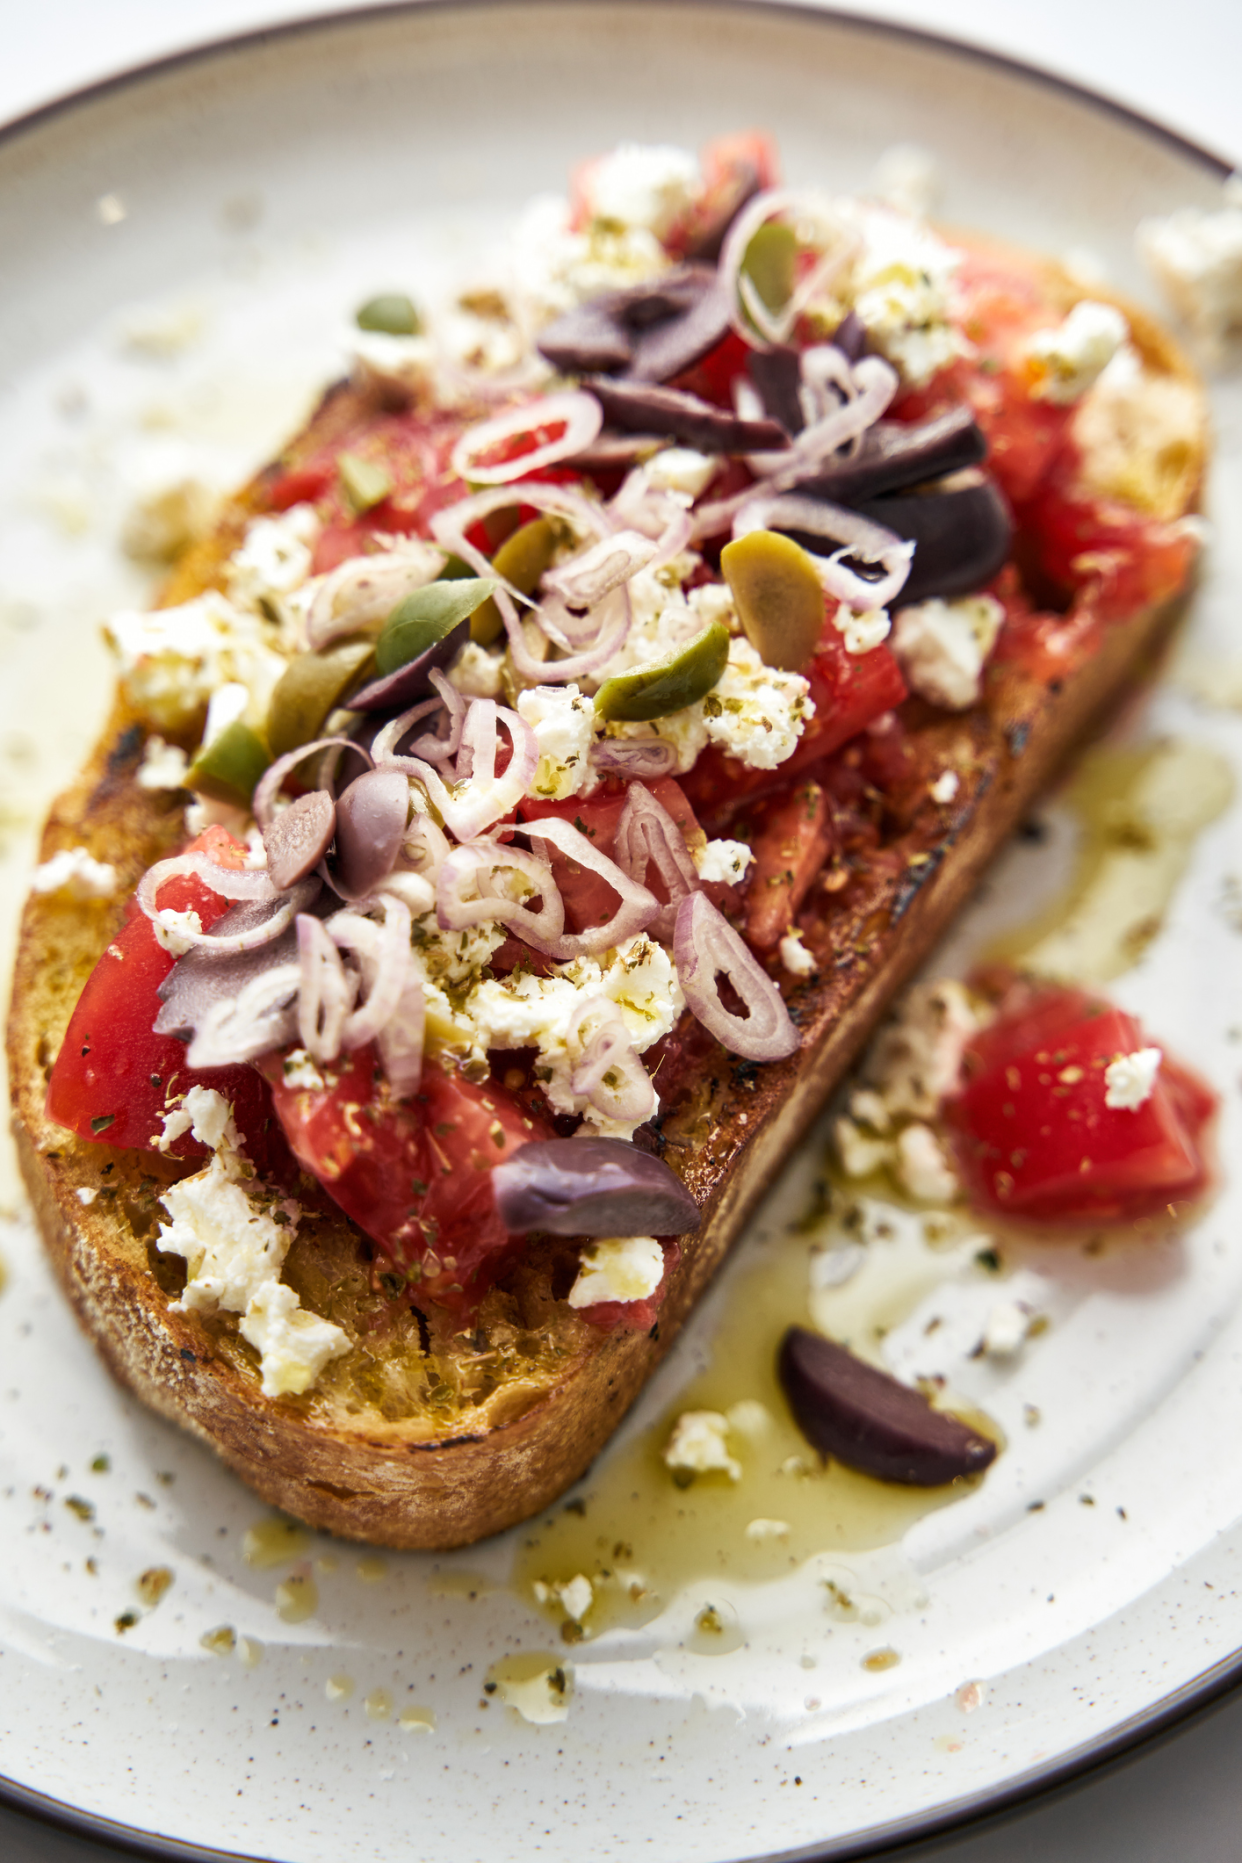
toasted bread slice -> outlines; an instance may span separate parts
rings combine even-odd
[[[951,807],[926,805],[884,845],[808,936],[818,971],[788,993],[804,1042],[793,1059],[756,1068],[713,1046],[692,1087],[662,1120],[665,1155],[699,1200],[704,1220],[670,1276],[658,1324],[650,1333],[600,1333],[565,1303],[576,1252],[571,1243],[534,1240],[514,1274],[488,1294],[472,1333],[455,1333],[445,1316],[393,1313],[375,1296],[360,1233],[330,1204],[308,1210],[283,1270],[305,1305],[345,1328],[352,1346],[304,1397],[263,1397],[253,1350],[238,1336],[236,1316],[171,1311],[183,1265],[155,1250],[160,1190],[194,1166],[81,1141],[49,1122],[43,1109],[48,1077],[81,987],[119,922],[120,902],[146,867],[184,839],[178,799],[145,791],[136,784],[144,725],[120,700],[98,749],[47,822],[42,857],[78,845],[119,869],[118,900],[88,903],[33,895],[25,907],[8,1038],[17,1144],[36,1214],[57,1274],[82,1323],[114,1373],[152,1407],[205,1440],[265,1499],[314,1525],[354,1539],[401,1547],[448,1548],[494,1533],[541,1509],[587,1468],[649,1377],[753,1209],[893,998],[973,891],[986,865],[1078,743],[1143,669],[1171,618],[1166,606],[1096,629],[1090,650],[1050,685],[1012,661],[992,668],[984,703],[952,716],[911,700],[907,728],[924,785],[949,768],[960,778]],[[165,594],[174,603],[214,583],[262,496],[263,474],[230,507],[212,540],[190,552]],[[295,466],[360,419],[359,390],[344,384],[331,392],[283,462]],[[1192,372],[1165,332],[1129,304],[1122,306],[1147,369],[1199,391]],[[1193,508],[1206,454],[1206,417],[1183,475],[1182,509]],[[1049,267],[1049,300],[1066,307],[1081,293]]]

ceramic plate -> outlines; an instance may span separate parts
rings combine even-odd
[[[855,1479],[787,1500],[788,1542],[744,1527],[782,1516],[772,1483],[671,1546],[625,1497],[687,1387],[754,1397],[777,1328],[807,1311],[808,1238],[783,1228],[804,1206],[818,1162],[797,1164],[570,1513],[451,1557],[386,1555],[263,1529],[263,1510],[207,1453],[118,1393],[88,1351],[51,1282],[11,1181],[0,1319],[0,1737],[10,1796],[162,1843],[310,1863],[401,1852],[525,1860],[547,1853],[722,1863],[748,1857],[852,1854],[1008,1799],[1131,1738],[1228,1675],[1241,1643],[1242,1464],[1220,1450],[1242,1431],[1242,1185],[1227,1181],[1209,1213],[1178,1241],[1097,1255],[1032,1251],[990,1281],[985,1237],[962,1231],[939,1254],[870,1222],[870,1318],[903,1374],[939,1374],[998,1421],[1009,1445],[981,1487],[946,1506],[902,1512]],[[1131,239],[1139,215],[1215,198],[1220,178],[1204,157],[1094,100],[957,49],[794,9],[572,4],[432,7],[347,19],[199,54],[44,114],[0,140],[4,427],[0,453],[0,829],[5,841],[4,939],[9,942],[41,811],[103,719],[109,673],[95,634],[99,615],[148,592],[115,543],[134,492],[193,470],[225,486],[272,450],[341,363],[339,333],[359,298],[397,283],[434,291],[533,193],[560,188],[573,161],[624,138],[686,142],[752,123],[777,130],[789,179],[860,189],[894,142],[926,147],[943,177],[943,217],[1076,257],[1144,297]],[[1216,698],[1229,697],[1228,621],[1242,595],[1238,542],[1214,544],[1178,670],[1124,727],[1137,743],[1166,738],[1220,783],[1215,819],[1173,834],[1185,859],[1160,931],[1113,992],[1222,1091],[1221,1156],[1239,1156],[1241,814],[1225,798],[1242,753],[1242,719],[1195,696],[1196,668],[1214,653]],[[1026,917],[1065,878],[1072,818],[1054,806],[1042,837],[1011,850],[942,961],[960,967],[1001,922]],[[531,1588],[593,1552],[592,1534],[614,1566],[656,1576],[645,1605],[571,1644]],[[993,1303],[1021,1297],[1048,1325],[1010,1361],[971,1356]],[[1242,493],[1238,384],[1216,381],[1218,508]],[[564,1671],[564,1697],[513,1687],[518,1661]]]

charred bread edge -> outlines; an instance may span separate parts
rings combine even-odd
[[[32,907],[27,905],[7,1037],[14,1090],[14,1126],[21,1166],[52,1263],[79,1319],[113,1373],[156,1411],[198,1436],[267,1501],[335,1534],[401,1548],[446,1549],[501,1531],[549,1503],[588,1468],[658,1364],[754,1208],[894,997],[971,894],[985,866],[1074,747],[1112,702],[1174,617],[1181,599],[1106,628],[1091,659],[1056,690],[1007,668],[994,687],[987,717],[970,713],[974,772],[942,840],[917,875],[889,873],[865,901],[870,946],[865,966],[846,957],[799,989],[792,1000],[806,1039],[799,1056],[760,1069],[745,1096],[745,1136],[727,1087],[711,1082],[712,1100],[681,1123],[707,1125],[707,1143],[682,1141],[686,1177],[705,1214],[670,1278],[657,1326],[648,1334],[601,1334],[568,1359],[563,1377],[525,1412],[472,1434],[434,1440],[399,1440],[306,1417],[290,1400],[264,1398],[254,1381],[218,1355],[194,1316],[168,1312],[167,1298],[105,1208],[81,1206],[67,1172],[51,1168],[46,1153],[91,1150],[47,1121],[43,1109],[46,1064],[34,1016],[41,951],[30,935]],[[45,859],[71,827],[89,835],[90,798],[108,790],[110,803],[141,810],[141,792],[116,795],[120,739],[128,720],[122,707],[78,783],[57,802],[45,833]],[[1122,301],[1146,362],[1190,382],[1196,379],[1164,329]],[[237,517],[221,527],[218,552],[234,547]],[[330,395],[308,432],[337,414]],[[1056,292],[1066,304],[1083,293],[1064,283]],[[681,1155],[673,1121],[671,1162]]]

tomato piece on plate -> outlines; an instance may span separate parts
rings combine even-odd
[[[374,1048],[368,1044],[326,1070],[324,1087],[310,1089],[285,1082],[282,1055],[267,1056],[258,1064],[271,1087],[273,1104],[293,1153],[345,1213],[374,1241],[381,1254],[406,1276],[416,1302],[424,1296],[467,1320],[502,1268],[520,1248],[523,1238],[509,1233],[495,1210],[490,1170],[523,1143],[553,1136],[552,1128],[524,1114],[499,1082],[474,1083],[430,1060],[425,1064],[419,1092],[406,1101],[391,1100]]]
[[[159,945],[149,919],[133,905],[128,919],[97,964],[79,997],[50,1077],[46,1104],[47,1116],[82,1138],[122,1148],[154,1150],[171,1094],[176,1099],[195,1083],[213,1087],[232,1103],[235,1121],[249,1157],[263,1176],[279,1176],[289,1158],[274,1121],[267,1089],[249,1065],[190,1072],[186,1063],[186,1043],[152,1031],[160,1006],[157,992],[176,960]],[[195,910],[208,930],[233,904],[193,875],[169,879],[160,890],[160,904],[180,911]],[[189,845],[186,852],[203,852],[221,867],[240,868],[248,851],[221,827],[213,826]],[[183,1158],[208,1156],[206,1147],[185,1133],[170,1146],[171,1155]]]
[[[1217,1100],[1209,1087],[1177,1062],[1163,1057],[1150,1095],[1138,1106],[1108,1106],[1105,1074],[1111,1063],[1151,1045],[1135,1018],[1083,991],[1055,986],[1035,992],[1019,985],[1015,1005],[973,1039],[964,1056],[964,1088],[944,1105],[959,1164],[973,1201],[982,1208],[1034,1221],[1126,1221],[1161,1212],[1169,1203],[1197,1198],[1209,1179],[1200,1139]]]

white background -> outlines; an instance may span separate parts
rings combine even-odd
[[[844,10],[974,42],[1104,92],[1242,167],[1242,0],[1038,0],[857,0]],[[903,1853],[957,1863],[1163,1863],[1177,1856],[1195,1863],[1236,1863],[1242,1852],[1242,1701],[1235,1698],[1137,1759],[996,1827]],[[340,0],[335,8],[316,8],[295,0],[27,0],[0,0],[0,124],[86,85],[194,45],[316,13],[362,10],[362,0]],[[13,1863],[97,1863],[113,1852],[0,1810],[0,1854]]]

